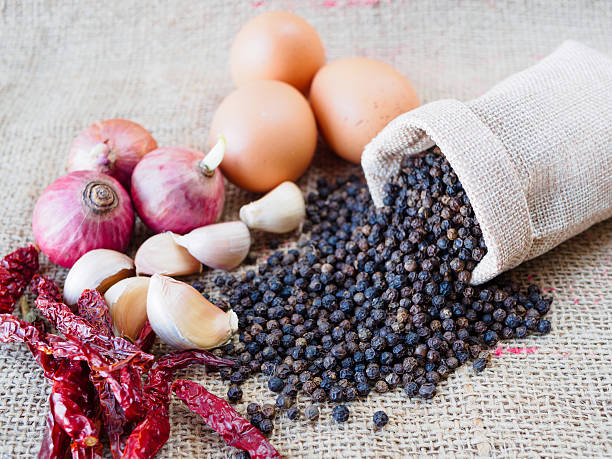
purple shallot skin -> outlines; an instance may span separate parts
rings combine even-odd
[[[223,177],[220,170],[208,171],[199,165],[205,154],[192,149],[175,147],[158,148],[144,157],[135,168],[132,178],[131,194],[137,212],[146,225],[156,232],[171,231],[180,234],[184,234],[192,230],[215,222],[222,213],[225,195]]]

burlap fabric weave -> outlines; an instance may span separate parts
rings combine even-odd
[[[612,216],[612,59],[576,42],[567,41],[554,52],[532,67],[506,79],[480,97],[466,104],[453,99],[432,102],[396,118],[365,147],[362,164],[374,202],[382,206],[384,185],[397,173],[403,158],[437,144],[454,169],[467,193],[487,243],[487,254],[473,271],[472,282],[478,284],[489,280],[524,261],[538,256],[592,225]]]
[[[182,145],[203,149],[206,144],[207,129],[215,107],[232,88],[227,61],[231,39],[248,18],[267,9],[290,8],[307,18],[320,32],[330,59],[359,54],[391,63],[410,78],[424,103],[442,99],[473,100],[503,79],[541,60],[566,39],[576,40],[612,56],[612,4],[607,1],[560,1],[534,0],[529,2],[340,0],[269,1],[147,1],[38,1],[4,0],[0,4],[0,189],[3,195],[0,211],[0,253],[31,241],[30,219],[35,199],[47,185],[64,172],[66,153],[72,138],[92,121],[119,116],[138,121],[151,130],[160,145]],[[550,316],[554,330],[546,337],[503,343],[485,372],[476,376],[467,365],[440,385],[438,396],[429,401],[407,399],[400,390],[351,403],[351,421],[339,426],[331,417],[331,408],[323,404],[320,422],[315,424],[278,418],[271,440],[287,457],[414,457],[431,455],[443,457],[609,457],[612,453],[612,261],[612,222],[608,219],[505,275],[526,283],[530,280],[553,290],[555,301]],[[0,347],[0,458],[33,457],[37,453],[47,407],[49,385],[22,345]],[[233,450],[174,398],[171,406],[172,434],[160,457],[231,457]],[[307,175],[298,182],[305,191],[312,188],[317,177],[359,172],[359,168],[342,162],[321,146]],[[244,384],[244,401],[236,406],[244,414],[247,401],[273,401],[262,377]],[[228,184],[224,219],[235,218],[240,205],[255,197]],[[205,383],[216,394],[223,395],[228,387],[195,367],[180,374]],[[383,431],[373,430],[372,413],[383,408],[391,418]],[[269,253],[268,238],[257,234],[256,254],[261,257]],[[45,261],[44,271],[62,281],[66,273]],[[135,245],[148,235],[142,225],[138,225]],[[298,404],[303,408],[308,399],[301,397]],[[289,243],[296,234],[280,240]],[[156,353],[167,350],[158,344]]]

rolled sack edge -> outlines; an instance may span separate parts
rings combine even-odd
[[[395,118],[365,147],[361,161],[369,190],[376,206],[381,208],[384,196],[383,187],[398,171],[405,156],[417,154],[437,144],[453,168],[469,198],[487,246],[487,253],[472,273],[471,284],[481,284],[510,269],[517,266],[527,258],[533,241],[533,231],[526,198],[517,174],[502,143],[480,119],[464,104],[456,100],[448,99],[430,103]],[[496,222],[512,222],[511,225],[501,225]],[[490,199],[491,193],[495,193],[495,199]]]

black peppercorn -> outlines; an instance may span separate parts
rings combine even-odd
[[[299,410],[297,407],[293,406],[287,410],[287,415],[288,419],[293,420],[297,420],[299,416]]]
[[[261,407],[256,403],[249,403],[249,404],[247,407],[247,414],[250,416],[252,416],[257,413],[261,412]]]
[[[384,411],[376,411],[373,416],[373,420],[374,424],[378,429],[382,428],[388,423],[389,419],[387,415]]]
[[[389,387],[386,381],[384,380],[378,380],[375,385],[374,389],[379,393],[386,393],[389,389]]]
[[[420,387],[418,392],[421,397],[425,399],[430,399],[434,396],[436,391],[435,389],[435,385],[431,383],[425,383]]]
[[[338,403],[343,401],[344,397],[344,391],[343,387],[337,385],[332,387],[329,391],[328,396],[329,400],[335,403]]]
[[[231,402],[235,402],[239,401],[242,397],[243,393],[239,386],[235,385],[231,385],[229,389],[227,395],[229,401]]]
[[[275,407],[273,404],[267,403],[262,405],[261,409],[261,413],[264,418],[268,419],[272,419],[275,417],[276,411]]]
[[[285,382],[279,377],[274,376],[269,379],[268,383],[268,387],[271,391],[276,392],[281,392],[285,384]]]
[[[273,422],[269,419],[263,419],[259,424],[259,430],[260,430],[262,434],[267,435],[271,434],[274,428]]]
[[[347,421],[349,417],[349,412],[348,408],[344,405],[338,405],[333,408],[332,413],[333,418],[338,422],[342,423]]]
[[[413,382],[409,382],[404,388],[405,393],[411,398],[417,395],[419,391],[419,386],[417,383]]]
[[[312,421],[318,419],[319,415],[319,410],[317,406],[313,405],[309,405],[304,409],[304,414],[305,418]]]
[[[262,414],[259,412],[250,417],[250,421],[253,426],[259,429],[260,427],[260,425],[264,418]]]
[[[317,388],[311,393],[312,400],[319,403],[325,401],[327,397],[325,390],[321,388]]]
[[[487,364],[487,360],[484,358],[478,358],[474,360],[473,364],[473,368],[476,373],[480,373],[481,372],[486,368]]]
[[[366,382],[359,382],[356,387],[357,393],[361,396],[366,396],[370,393],[371,389],[371,386]]]
[[[293,399],[290,395],[281,394],[277,397],[276,402],[276,407],[280,409],[286,409],[293,405]]]
[[[538,323],[537,329],[539,333],[546,334],[550,332],[551,330],[551,322],[545,319],[541,319]]]

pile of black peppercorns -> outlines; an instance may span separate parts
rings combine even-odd
[[[469,286],[472,270],[486,253],[486,245],[468,198],[446,159],[435,146],[425,153],[407,158],[397,178],[385,186],[384,208],[375,209],[364,181],[354,176],[329,183],[324,179],[318,180],[318,191],[307,196],[307,221],[297,250],[276,251],[262,264],[238,277],[228,274],[217,277],[215,281],[239,318],[240,336],[237,344],[227,346],[225,352],[239,361],[237,368],[222,370],[221,376],[232,382],[227,398],[236,402],[241,396],[240,384],[250,375],[261,372],[268,376],[268,388],[278,394],[276,409],[292,410],[288,417],[297,418],[299,413],[293,405],[298,391],[308,395],[314,403],[330,401],[337,405],[333,416],[339,423],[348,420],[349,412],[344,404],[373,391],[383,393],[400,386],[409,397],[419,396],[428,399],[435,395],[437,385],[459,366],[472,359],[474,371],[479,372],[486,368],[490,349],[501,339],[522,338],[532,332],[549,333],[551,323],[543,317],[550,307],[553,298],[544,297],[537,286],[530,286],[524,295],[514,283],[493,283],[481,286]],[[253,408],[254,424],[269,432],[272,416],[266,416]],[[310,405],[306,419],[316,419],[319,411]],[[376,422],[384,425],[385,419],[380,414]]]

